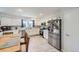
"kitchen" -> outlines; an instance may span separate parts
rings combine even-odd
[[[79,25],[78,24],[78,20],[77,20],[78,18],[79,8],[71,7],[67,8],[69,7],[0,7],[0,37],[1,45],[0,46],[0,51],[5,52],[3,51],[7,52],[12,51],[10,52],[15,52],[18,50],[20,52],[26,52],[24,51],[29,52],[66,52],[71,51],[69,52],[79,51],[79,49],[77,48],[79,48],[77,44],[78,44],[78,33],[79,32],[75,32],[75,30],[77,31],[79,28],[75,26]],[[18,42],[18,48],[16,51],[16,46],[15,48],[13,47]],[[7,42],[6,39],[7,40],[6,37],[13,40],[10,41],[9,39]],[[5,37],[4,40],[5,38],[5,43],[3,39],[2,40],[1,38],[3,38],[4,36]],[[12,48],[9,51],[9,49],[11,46]],[[19,39],[18,40],[18,41],[15,40],[13,39]],[[13,37],[17,37],[15,38],[11,38]],[[73,23],[76,22],[76,24]],[[74,25],[75,29],[73,27]],[[76,40],[73,39],[77,38],[76,39]],[[11,35],[6,35],[9,34]]]

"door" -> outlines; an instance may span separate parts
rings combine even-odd
[[[63,47],[63,51],[71,52],[75,52],[79,51],[79,10],[71,10],[71,11],[67,13],[67,11],[64,15],[64,19],[63,17],[64,23],[64,35],[63,44],[64,42]]]

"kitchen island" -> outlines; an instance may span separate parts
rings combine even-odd
[[[24,33],[24,37],[23,40],[25,41],[21,42],[21,40],[22,38],[17,35],[13,35],[12,33],[10,34],[5,34],[1,37],[0,38],[0,52],[22,52],[22,48],[25,48],[27,53],[28,51],[29,39],[28,35],[25,31]],[[22,47],[22,45],[25,45],[25,47]]]
[[[19,38],[15,35],[9,34],[11,35],[3,35],[3,37],[0,37],[0,52],[13,52],[20,51],[20,43]]]

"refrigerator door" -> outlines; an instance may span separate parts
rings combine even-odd
[[[49,31],[48,34],[48,41],[50,44],[51,45],[56,48],[60,50],[61,50],[61,23],[60,19],[58,20],[52,20],[52,23],[50,22],[52,25],[53,26],[49,26],[52,31],[47,30]]]

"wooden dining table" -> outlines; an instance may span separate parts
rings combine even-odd
[[[20,41],[17,39],[18,40],[16,45],[4,48],[0,48],[0,52],[15,52],[20,51]],[[0,37],[0,45],[6,44],[5,43],[13,38],[16,38],[17,36],[18,35],[9,34],[5,34],[7,35],[2,35],[4,36]]]

